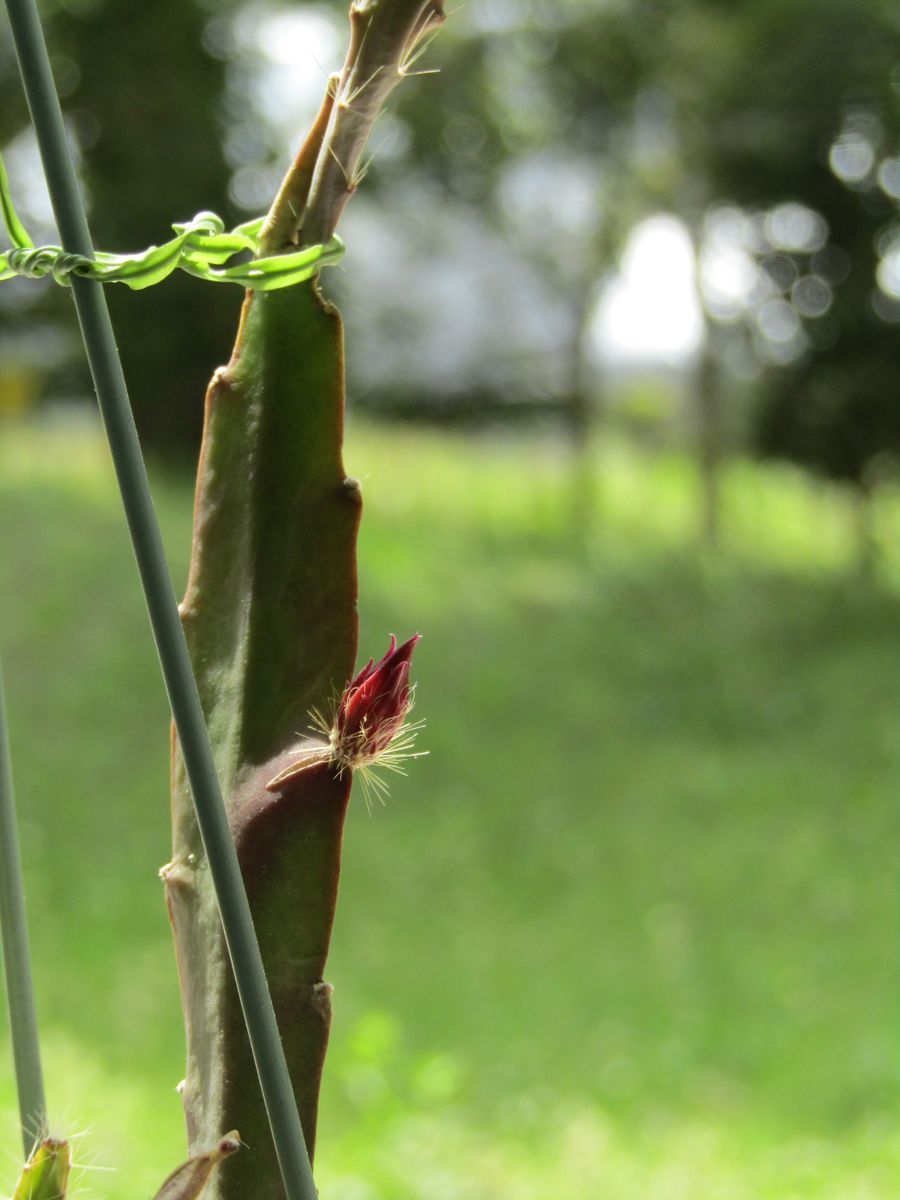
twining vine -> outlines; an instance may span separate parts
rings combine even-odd
[[[323,267],[339,262],[346,247],[336,234],[328,242],[273,256],[258,257],[265,217],[254,218],[227,232],[223,218],[208,210],[198,213],[187,223],[174,223],[175,238],[132,255],[96,252],[92,258],[67,252],[55,245],[36,246],[15,210],[4,162],[0,155],[0,209],[12,248],[0,254],[0,282],[17,276],[33,278],[52,277],[59,285],[68,286],[72,275],[104,283],[122,283],[135,291],[160,283],[177,268],[207,281],[232,283],[247,289],[270,292],[308,280]],[[249,251],[254,257],[245,262],[223,266],[232,256]]]

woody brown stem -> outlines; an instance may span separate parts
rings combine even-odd
[[[300,245],[324,243],[334,234],[342,212],[360,181],[362,156],[374,125],[390,92],[413,69],[412,61],[423,40],[444,21],[442,0],[355,0],[350,11],[351,38],[329,122],[318,157],[300,229]]]
[[[260,256],[264,257],[295,249],[297,245],[299,225],[305,209],[316,165],[329,123],[341,77],[335,74],[329,77],[327,88],[318,114],[291,168],[285,177],[260,233]]]

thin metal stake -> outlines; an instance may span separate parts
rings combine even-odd
[[[180,620],[102,286],[87,279],[72,278],[71,285],[81,331],[109,443],[155,640],[217,899],[224,932],[288,1200],[316,1200],[317,1194],[244,885],[220,790],[199,697]],[[50,67],[44,37],[34,0],[6,0],[19,64],[63,249],[93,258],[93,247]]]
[[[27,1160],[46,1123],[46,1107],[27,929],[25,900],[15,808],[11,760],[2,675],[0,671],[0,917],[6,990],[24,1153]]]

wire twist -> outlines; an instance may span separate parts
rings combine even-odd
[[[160,282],[178,268],[207,281],[232,283],[247,289],[268,291],[285,288],[309,279],[325,266],[336,264],[344,254],[344,243],[335,235],[327,242],[276,256],[259,257],[231,266],[222,265],[235,255],[249,250],[255,257],[260,251],[259,235],[266,218],[258,217],[226,231],[224,221],[213,212],[199,212],[189,222],[172,224],[176,236],[162,244],[131,255],[96,252],[93,258],[71,253],[56,245],[36,246],[19,218],[12,200],[6,168],[0,155],[0,209],[12,248],[0,254],[0,281],[19,276],[36,279],[49,277],[62,286],[68,286],[73,275],[105,283],[122,283],[137,291]]]

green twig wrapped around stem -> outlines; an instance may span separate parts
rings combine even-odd
[[[200,212],[188,222],[174,225],[175,237],[160,245],[132,255],[97,252],[87,255],[66,251],[57,245],[36,246],[14,207],[5,165],[0,154],[0,214],[14,248],[0,254],[0,282],[19,276],[38,279],[50,276],[59,284],[67,287],[72,276],[104,283],[122,283],[134,290],[142,290],[163,281],[178,268],[209,282],[224,282],[259,291],[279,290],[310,279],[325,266],[336,264],[344,254],[344,245],[335,234],[327,242],[276,256],[260,257],[260,232],[265,219],[261,217],[245,222],[226,233],[223,220],[213,212]],[[247,250],[255,256],[249,261],[230,266],[223,265],[231,258]]]

